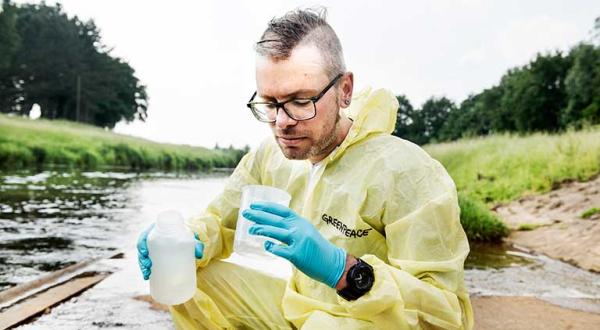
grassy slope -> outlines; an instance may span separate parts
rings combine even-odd
[[[523,137],[515,135],[502,135],[462,140],[455,142],[429,145],[424,148],[444,165],[456,183],[460,196],[462,214],[461,219],[469,237],[490,240],[495,240],[507,232],[494,219],[488,208],[500,203],[507,202],[528,194],[547,192],[565,180],[587,180],[600,172],[600,126],[592,129],[555,135],[539,133]]]
[[[65,121],[31,120],[25,118],[11,117],[0,114],[0,168],[12,169],[21,167],[57,164],[90,168],[102,166],[120,166],[133,169],[162,169],[166,170],[181,169],[195,170],[216,167],[234,167],[239,159],[239,153],[223,150],[211,150],[199,147],[158,143],[143,139],[116,133],[92,126]]]

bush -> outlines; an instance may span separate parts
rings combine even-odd
[[[500,241],[505,236],[509,234],[509,229],[489,210],[485,204],[469,197],[463,194],[459,194],[459,204],[461,212],[460,219],[462,225],[466,233],[470,240],[494,242]]]

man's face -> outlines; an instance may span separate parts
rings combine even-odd
[[[318,49],[313,45],[298,45],[287,60],[274,61],[269,57],[257,56],[256,64],[257,99],[269,102],[281,102],[296,98],[307,98],[317,96],[330,81],[325,71],[322,57]],[[275,122],[270,124],[276,141],[287,159],[309,159],[324,154],[335,143],[338,120],[339,108],[337,99],[336,86],[333,86],[316,104],[316,116],[310,120],[298,121],[292,119],[280,108]]]

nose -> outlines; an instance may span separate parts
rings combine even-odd
[[[288,116],[286,112],[284,111],[283,107],[278,107],[277,112],[275,124],[278,128],[283,129],[284,129],[288,127],[293,126],[297,124],[297,121]]]

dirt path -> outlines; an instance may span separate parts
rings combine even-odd
[[[570,263],[581,268],[593,271],[600,272],[600,211],[586,218],[582,217],[585,212],[595,208],[600,209],[600,175],[593,180],[586,182],[570,182],[562,184],[559,188],[543,195],[525,197],[509,204],[498,207],[495,211],[501,218],[513,231],[508,238],[508,242],[541,254]]]

